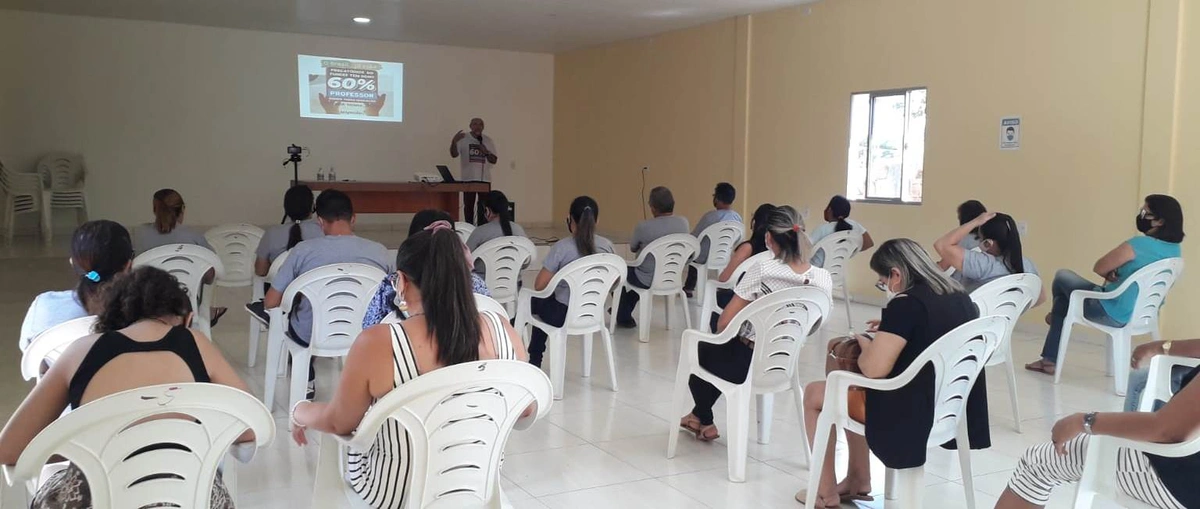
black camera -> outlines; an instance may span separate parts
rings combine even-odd
[[[294,156],[302,154],[302,147],[293,144],[289,146],[286,149],[289,156]]]

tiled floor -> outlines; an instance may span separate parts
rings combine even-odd
[[[510,440],[503,475],[505,493],[515,508],[698,508],[802,507],[791,498],[806,482],[807,470],[799,454],[803,443],[792,398],[785,393],[776,400],[771,444],[758,445],[752,433],[746,483],[732,483],[727,480],[724,438],[707,445],[682,436],[677,456],[669,461],[665,456],[667,433],[673,433],[679,416],[670,403],[681,329],[666,330],[660,317],[652,326],[649,344],[638,343],[634,331],[618,331],[615,342],[620,392],[611,392],[603,358],[597,354],[592,378],[581,378],[579,341],[569,342],[566,396],[551,409],[549,416],[527,431],[514,433]],[[1074,341],[1062,385],[1054,385],[1049,377],[1017,371],[1023,434],[1015,433],[1008,391],[1000,370],[991,371],[988,385],[993,448],[972,454],[977,507],[992,507],[1026,446],[1048,440],[1054,418],[1077,411],[1118,409],[1122,401],[1111,392],[1111,379],[1104,376],[1103,351],[1095,337]],[[312,473],[316,458],[316,447],[297,448],[286,434],[285,388],[275,406],[279,434],[273,444],[241,469],[239,508],[311,508]],[[0,249],[0,329],[14,344],[27,304],[38,291],[70,287],[72,280],[61,238],[47,249],[30,242]],[[246,368],[246,316],[239,308],[250,293],[244,289],[218,289],[217,301],[232,308],[215,331],[215,340],[258,396],[262,390],[264,367]],[[956,458],[950,451],[931,451],[926,476],[926,507],[950,508],[965,507],[965,496]],[[822,378],[824,341],[846,329],[843,304],[838,301],[824,330],[803,349],[801,371],[805,382]],[[0,415],[10,415],[30,388],[19,376],[19,358],[15,343],[0,359]],[[1018,363],[1036,358],[1045,326],[1021,325],[1013,345]],[[1050,507],[1069,507],[1074,487],[1063,487],[1055,495]],[[330,395],[331,376],[328,363],[320,364],[320,394]],[[854,305],[855,321],[878,316],[878,308]],[[883,469],[876,461],[873,475],[876,494],[882,494]],[[724,427],[724,405],[716,409],[718,426]],[[881,496],[859,507],[884,507]],[[842,451],[838,469],[845,469]]]

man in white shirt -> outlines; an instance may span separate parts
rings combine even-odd
[[[449,149],[451,157],[460,159],[460,181],[476,181],[491,182],[491,168],[497,163],[497,157],[495,153],[495,146],[491,138],[483,134],[485,125],[483,120],[479,118],[473,118],[469,125],[469,134],[459,130],[453,138]],[[476,225],[485,223],[482,210],[476,210],[476,201],[480,197],[479,193],[469,193],[463,192],[464,213],[463,220]]]

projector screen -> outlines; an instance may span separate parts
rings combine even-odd
[[[401,122],[403,115],[403,63],[381,62],[320,56],[298,55],[299,104],[301,117],[389,122]]]

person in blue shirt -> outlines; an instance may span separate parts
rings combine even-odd
[[[1070,270],[1062,269],[1056,273],[1052,286],[1053,306],[1046,318],[1049,328],[1040,359],[1026,365],[1025,369],[1049,374],[1055,373],[1063,322],[1068,309],[1071,293],[1077,290],[1100,291],[1110,292],[1116,289],[1130,276],[1145,266],[1163,259],[1181,257],[1180,245],[1184,237],[1182,209],[1178,201],[1170,195],[1148,195],[1135,220],[1136,228],[1142,235],[1133,237],[1114,248],[1095,263],[1093,271],[1105,280],[1104,285],[1098,285]],[[1088,299],[1084,301],[1084,315],[1088,320],[1115,327],[1123,326],[1130,319],[1137,296],[1138,287],[1132,286],[1116,299],[1098,300]]]

